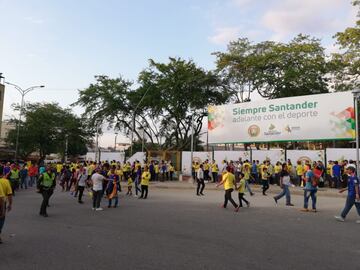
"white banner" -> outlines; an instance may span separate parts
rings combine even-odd
[[[214,144],[227,143],[243,143],[280,141],[341,140],[349,140],[355,138],[355,116],[354,111],[353,96],[351,92],[334,93],[293,97],[244,103],[219,106],[209,106],[208,111],[208,130],[209,142]]]
[[[335,161],[352,160],[356,160],[356,149],[352,148],[327,148],[326,151],[327,161],[331,161],[329,160]]]
[[[320,161],[324,162],[325,158],[325,151],[323,150],[288,150],[286,151],[287,155],[287,159],[290,159],[293,165],[296,165],[297,161],[299,161],[303,162],[308,161],[312,163],[314,161]]]
[[[285,162],[285,151],[281,149],[279,150],[253,150],[252,153],[252,160],[259,160],[261,163],[266,160],[270,160],[272,164],[274,164],[279,161],[281,162]]]
[[[241,158],[243,161],[248,160],[250,160],[250,151],[215,151],[214,154],[214,158],[219,165],[223,160],[229,161],[231,160],[233,161],[237,161]]]
[[[182,153],[182,170],[183,174],[188,175],[192,174],[191,173],[191,166],[190,168],[191,162],[191,152],[185,151],[183,152]],[[211,163],[212,159],[212,152],[193,152],[193,160],[194,162],[203,163],[207,158]]]

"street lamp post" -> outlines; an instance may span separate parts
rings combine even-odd
[[[135,120],[136,112],[141,103],[150,89],[150,87],[148,88],[147,89],[137,105],[136,106],[133,113],[132,122],[131,139],[130,158],[133,154],[133,142],[134,136],[135,124]]]
[[[17,85],[13,84],[9,82],[5,82],[5,83],[14,87],[21,95],[21,102],[20,107],[19,120],[17,126],[16,142],[15,151],[15,162],[17,159],[19,143],[20,125],[23,111],[24,103],[24,98],[26,94],[37,88],[42,88],[46,86],[42,85],[38,86],[33,86],[28,88],[24,90],[20,87]]]
[[[192,177],[192,173],[193,159],[194,143],[194,122],[193,124],[194,119],[193,115],[194,115],[192,112],[191,119],[191,148],[190,146],[191,150],[190,167],[190,169],[189,167],[191,177]],[[195,179],[192,180],[195,181]]]
[[[359,137],[358,130],[359,132],[358,114],[358,104],[360,97],[360,89],[355,89],[357,90],[353,90],[352,92],[354,96],[355,104],[355,125],[356,147],[356,171],[358,176],[360,175],[359,160]]]
[[[115,134],[115,138],[114,151],[116,152],[117,139],[118,133],[117,131]]]

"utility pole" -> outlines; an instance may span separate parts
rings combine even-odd
[[[21,101],[20,108],[19,119],[17,125],[16,141],[15,148],[15,154],[14,158],[16,162],[18,155],[19,142],[20,128],[20,126],[22,117],[24,106],[24,98],[26,94],[36,89],[37,88],[42,88],[46,87],[43,85],[37,86],[33,86],[28,88],[24,90],[22,88],[15,84],[9,82],[5,82],[5,83],[14,87],[21,95]]]

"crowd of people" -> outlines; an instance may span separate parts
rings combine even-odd
[[[262,195],[267,196],[267,191],[271,185],[279,185],[282,189],[281,193],[273,197],[276,205],[281,198],[286,197],[286,206],[294,206],[291,201],[290,187],[298,186],[303,187],[304,193],[304,202],[301,211],[306,212],[317,212],[317,192],[319,187],[327,186],[331,188],[339,188],[340,193],[348,190],[348,196],[345,207],[340,216],[334,216],[338,221],[344,221],[346,216],[353,206],[355,205],[360,217],[359,181],[356,175],[356,162],[345,160],[341,162],[330,160],[326,166],[322,161],[315,161],[311,163],[310,161],[298,161],[294,166],[289,158],[284,164],[279,161],[273,165],[269,159],[262,162],[258,160],[251,161],[239,159],[238,161],[229,161],[223,160],[220,166],[214,159],[211,163],[207,159],[203,163],[193,162],[192,167],[192,176],[197,182],[196,196],[204,195],[205,181],[209,182],[220,183],[216,186],[224,185],[225,193],[225,198],[222,207],[226,208],[229,201],[233,204],[236,213],[242,205],[243,200],[249,208],[250,202],[243,197],[246,189],[250,192],[250,197],[254,195],[249,184],[258,184],[262,186]],[[238,190],[239,205],[233,200],[231,194],[234,190]],[[312,203],[310,211],[309,207],[309,202],[310,198]]]
[[[44,217],[48,217],[47,207],[57,185],[61,188],[62,192],[68,192],[77,199],[77,203],[84,204],[83,198],[85,190],[92,198],[92,210],[102,212],[101,201],[106,198],[108,208],[116,208],[119,204],[118,193],[122,191],[121,183],[126,186],[126,195],[133,195],[133,188],[138,199],[148,199],[150,181],[157,181],[174,180],[175,169],[172,163],[164,161],[159,162],[155,161],[140,163],[139,161],[122,163],[114,161],[108,162],[95,162],[89,161],[64,164],[60,162],[47,164],[43,162],[39,164],[32,162],[27,162],[23,164],[9,163],[0,164],[0,244],[1,242],[1,230],[4,224],[6,212],[11,210],[13,198],[18,190],[36,187],[37,192],[41,194],[43,199],[40,208],[39,214]],[[252,161],[240,159],[236,161],[222,161],[220,165],[215,161],[193,162],[192,171],[193,178],[197,183],[196,196],[204,196],[205,184],[212,181],[218,186],[223,185],[225,192],[223,208],[227,207],[228,201],[232,204],[237,212],[244,204],[249,207],[250,203],[245,197],[245,190],[249,192],[250,196],[255,195],[250,186],[256,184],[261,186],[263,196],[267,196],[267,191],[271,185],[279,185],[282,189],[281,193],[272,198],[276,204],[281,198],[286,197],[286,206],[294,206],[291,201],[290,186],[302,186],[304,190],[304,202],[302,212],[316,212],[317,190],[322,187],[338,188],[340,193],[348,190],[348,195],[344,209],[339,216],[334,217],[340,221],[344,221],[351,208],[355,205],[360,217],[360,204],[359,181],[356,175],[356,161],[329,161],[326,166],[320,161],[311,163],[298,161],[294,166],[290,159],[285,163],[277,162],[273,164],[268,160],[261,162],[257,160]],[[238,193],[238,204],[233,200],[232,193],[235,189]],[[309,211],[309,199],[313,201]]]

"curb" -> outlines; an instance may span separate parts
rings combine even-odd
[[[185,190],[195,190],[197,185],[193,184],[191,186],[190,182],[188,185],[180,186],[180,184],[176,185],[166,185],[162,183],[157,182],[153,182],[150,188],[163,189]],[[328,188],[324,188],[326,189],[318,189],[317,196],[320,197],[342,198],[346,198],[347,197],[346,193],[341,194],[336,192],[328,192]],[[303,190],[298,188],[292,188],[294,189],[290,189],[291,194],[294,195],[298,195],[303,196],[304,194]],[[205,188],[205,190],[217,191],[221,192],[224,190],[221,187],[217,188],[212,184],[209,186],[208,184]],[[281,190],[277,185],[275,190],[271,188],[273,186],[270,186],[270,189],[266,192],[269,194],[275,194],[273,195],[280,194]],[[252,190],[257,192],[258,193],[262,192],[261,191],[261,187],[258,185],[254,185],[250,187]],[[179,183],[183,183],[181,182],[176,182]]]

